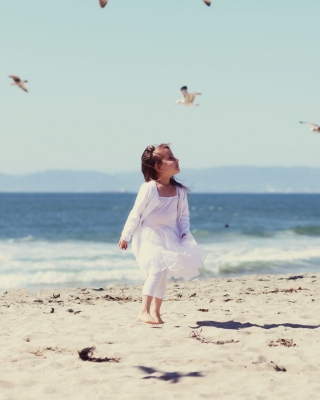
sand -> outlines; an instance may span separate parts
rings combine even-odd
[[[320,292],[320,274],[309,273],[300,275],[250,276],[228,279],[196,280],[189,282],[169,282],[166,298],[161,312],[166,324],[159,326],[151,326],[138,321],[136,317],[140,308],[141,286],[116,285],[99,288],[48,290],[35,293],[22,289],[0,292],[0,356],[0,400],[28,399],[239,399],[318,399],[320,390],[319,370],[320,364],[320,319],[319,314]],[[93,357],[119,358],[120,362],[93,362],[80,360],[78,351],[91,346],[96,347]]]

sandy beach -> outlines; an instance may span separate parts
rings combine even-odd
[[[307,273],[299,275],[249,276],[185,282],[169,282],[161,314],[166,324],[159,326],[151,326],[138,321],[136,317],[140,307],[141,286],[118,285],[101,288],[84,288],[42,291],[35,293],[22,289],[0,292],[0,330],[1,346],[0,387],[1,399],[112,399],[199,399],[203,398],[254,399],[316,399],[319,395],[320,385],[319,378],[320,356],[319,336],[320,328],[319,306],[320,296],[319,286],[320,274]],[[78,351],[93,345],[96,349],[92,357],[111,359],[106,362],[91,362],[80,359]]]

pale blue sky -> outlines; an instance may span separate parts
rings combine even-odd
[[[199,168],[226,165],[249,165],[320,166],[320,136],[310,132],[307,126],[298,124],[301,119],[320,124],[320,100],[319,81],[320,65],[319,0],[214,0],[210,9],[199,0],[111,0],[104,10],[100,8],[98,0],[30,0],[2,0],[0,7],[0,43],[1,52],[0,75],[1,126],[0,173],[20,174],[53,169],[92,170],[114,173],[140,169],[140,155],[148,144],[171,142],[182,168]],[[174,103],[180,96],[179,88],[186,84],[190,90],[204,93],[198,99],[200,107],[184,108]],[[10,74],[15,74],[28,81],[29,94],[11,85]]]

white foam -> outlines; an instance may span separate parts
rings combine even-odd
[[[0,288],[5,289],[38,285],[69,285],[80,283],[87,284],[97,282],[103,282],[107,284],[112,281],[141,283],[144,278],[130,249],[124,252],[117,248],[117,244],[75,241],[53,242],[29,240],[11,241],[0,241]],[[258,268],[258,264],[271,265],[275,268],[288,265],[289,266],[303,264],[307,267],[317,265],[316,261],[320,259],[320,238],[300,236],[286,233],[282,233],[270,238],[245,237],[240,235],[221,238],[216,242],[201,244],[208,254],[205,263],[205,270],[213,275],[217,275],[226,269],[241,270],[244,264],[250,264],[250,269]]]
[[[301,262],[316,259],[320,259],[320,238],[300,237],[285,235],[287,234],[279,234],[272,238],[250,238],[246,239],[239,237],[236,241],[220,242],[211,244],[207,244],[203,246],[208,253],[206,261],[206,267],[210,269],[210,267],[215,271],[226,265],[236,268],[243,263],[253,263],[257,262],[272,263],[280,263],[278,264]]]
[[[141,281],[142,275],[138,268],[132,252],[128,250],[124,252],[118,249],[117,245],[88,242],[47,242],[43,241],[33,242],[16,242],[9,241],[5,242],[0,242],[0,288],[11,288],[21,286],[27,286],[41,284],[59,284],[77,282],[89,282],[115,280],[120,280]]]

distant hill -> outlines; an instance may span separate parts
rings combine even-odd
[[[242,166],[230,166],[204,169],[187,169],[177,176],[188,186],[192,188],[193,192],[258,193],[320,193],[320,168],[298,167],[264,167]],[[105,173],[88,171],[57,171],[48,171],[18,176],[0,174],[0,192],[136,192],[143,181],[141,172],[109,174]]]

